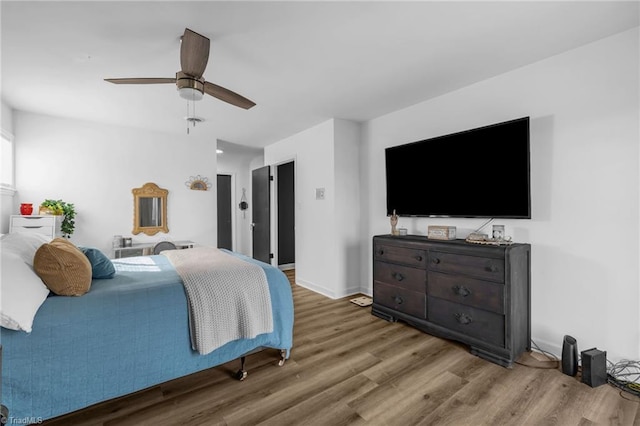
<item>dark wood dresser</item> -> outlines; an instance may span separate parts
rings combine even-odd
[[[511,367],[514,361],[524,352],[530,350],[530,244],[515,244],[499,246],[478,245],[459,240],[446,241],[430,240],[423,236],[396,236],[386,235],[373,237],[373,297],[372,314],[389,321],[401,320],[427,333],[458,341],[470,346],[471,353],[506,367]]]

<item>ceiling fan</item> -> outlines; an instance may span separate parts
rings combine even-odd
[[[180,61],[182,70],[177,72],[175,78],[114,78],[104,80],[116,84],[158,84],[175,83],[181,97],[193,101],[202,99],[205,93],[240,108],[248,109],[256,105],[254,102],[228,89],[204,80],[202,76],[207,65],[211,40],[187,28],[181,38]]]

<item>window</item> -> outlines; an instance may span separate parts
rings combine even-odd
[[[0,130],[0,160],[1,164],[0,179],[0,189],[3,193],[8,192],[12,194],[15,190],[14,173],[14,150],[13,135],[3,130]]]

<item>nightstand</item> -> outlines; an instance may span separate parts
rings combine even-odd
[[[39,233],[47,236],[51,238],[62,237],[61,224],[64,216],[60,215],[33,215],[29,216],[15,215],[11,215],[10,220],[10,233],[20,232],[35,233]]]

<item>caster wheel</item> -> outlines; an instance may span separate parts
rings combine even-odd
[[[7,423],[9,416],[9,412],[7,407],[3,405],[0,405],[0,424],[4,425],[5,424]]]
[[[246,371],[242,370],[237,370],[239,371],[235,374],[235,378],[240,381],[242,381],[246,378],[248,374]]]

